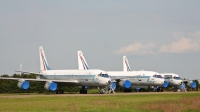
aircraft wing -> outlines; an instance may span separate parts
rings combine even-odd
[[[13,80],[19,80],[17,81],[21,80],[30,81],[43,82],[50,81],[58,83],[72,84],[76,84],[80,83],[76,80],[56,80],[42,79],[35,79],[21,78],[12,78],[4,77],[0,77],[0,79],[6,79],[10,80],[8,79]]]
[[[38,72],[33,72],[21,71],[17,71],[16,69],[16,72],[26,73],[30,74],[43,75],[42,73]]]
[[[181,80],[184,82],[188,82],[196,80],[200,80],[200,79],[187,79],[185,80]]]
[[[111,78],[111,81],[118,80],[129,79],[134,78],[138,76],[141,76],[139,75],[135,76],[129,76],[125,77],[119,76],[120,77]]]
[[[115,78],[111,78],[111,81],[119,80],[126,79],[128,78],[121,77],[117,77]]]

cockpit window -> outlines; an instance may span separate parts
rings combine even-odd
[[[157,75],[157,78],[164,78],[160,75]]]
[[[174,77],[174,79],[182,79],[179,77]]]
[[[158,78],[164,78],[160,75],[155,74],[155,75],[152,76]]]
[[[102,77],[109,77],[108,74],[102,74]]]
[[[97,75],[101,77],[107,77],[105,78],[109,77],[108,74],[104,74],[101,73]]]

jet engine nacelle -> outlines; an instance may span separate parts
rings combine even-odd
[[[20,89],[27,90],[30,86],[29,82],[24,80],[19,80],[18,84],[17,85]]]
[[[45,89],[51,91],[55,91],[57,88],[57,84],[53,82],[49,81],[47,81],[44,87]]]
[[[167,85],[169,85],[167,81],[164,81],[163,85],[161,86],[165,88],[169,86]]]
[[[191,81],[187,83],[187,87],[188,86],[192,88],[196,88],[197,84],[195,83],[197,82]]]
[[[120,80],[119,82],[119,86],[127,89],[131,87],[132,83],[128,80],[126,79],[124,80]]]

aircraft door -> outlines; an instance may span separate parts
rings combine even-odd
[[[85,82],[86,75],[83,75],[82,78],[82,82],[85,83],[86,81]]]
[[[138,81],[141,81],[141,76],[142,75],[138,76]]]
[[[88,80],[89,76],[88,78],[86,74],[84,77],[84,82],[88,82],[89,78]],[[90,74],[90,73],[89,72],[89,74]]]
[[[100,74],[99,74],[95,76],[93,80],[94,80],[95,84],[98,84],[99,82],[99,80]]]

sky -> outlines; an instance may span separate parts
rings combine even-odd
[[[46,1],[36,0],[32,1],[24,0],[0,0],[0,75],[6,74],[13,75],[15,71],[20,69],[20,64],[22,64],[22,70],[33,72],[40,72],[39,61],[39,46],[43,46],[48,63],[51,69],[78,69],[77,51],[82,50],[90,68],[97,69],[101,69],[107,71],[123,71],[122,55],[126,55],[132,70],[143,70],[154,71],[160,73],[175,73],[184,78],[188,78],[192,79],[196,78],[200,78],[200,7],[200,1],[195,0],[191,1],[185,0],[169,0],[165,1],[155,0],[145,0],[141,1],[137,0],[102,0],[98,1],[90,0],[50,0]]]

